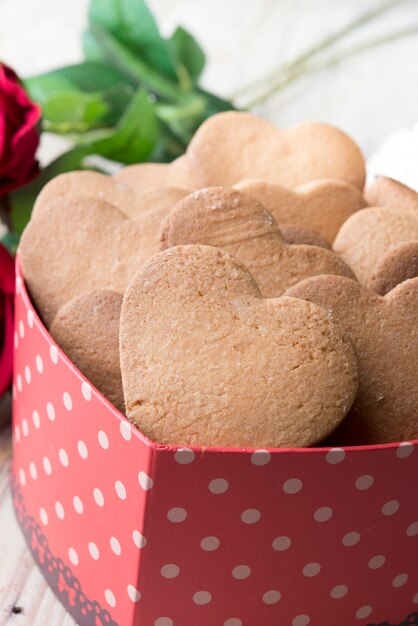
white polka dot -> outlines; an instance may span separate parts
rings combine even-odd
[[[127,495],[126,489],[124,485],[121,481],[119,481],[119,480],[115,482],[115,489],[116,493],[121,500],[125,500]]]
[[[25,473],[23,469],[20,469],[19,472],[19,481],[22,487],[26,485],[26,477]]]
[[[140,549],[144,548],[146,546],[147,542],[147,541],[144,535],[137,530],[134,530],[132,535],[133,541],[136,547]]]
[[[18,425],[16,425],[14,432],[15,441],[18,442],[20,441],[20,429]]]
[[[25,376],[26,383],[29,384],[31,383],[31,371],[29,367],[30,366],[25,366],[24,374]]]
[[[92,393],[91,385],[87,382],[83,380],[81,387],[82,394],[84,399],[88,402],[91,401]]]
[[[43,466],[44,470],[47,475],[51,475],[52,471],[52,468],[51,463],[48,457],[44,457],[43,460]]]
[[[408,575],[405,573],[401,573],[394,578],[392,582],[392,586],[395,588],[398,588],[404,585],[408,580]]]
[[[56,346],[55,345],[51,345],[50,348],[50,355],[51,361],[55,364],[59,363],[58,362],[58,350]]]
[[[229,484],[227,480],[220,478],[216,479],[213,479],[209,484],[209,491],[214,494],[222,494],[224,493],[228,490]]]
[[[81,458],[85,460],[88,456],[88,450],[86,445],[84,441],[80,440],[77,445],[78,452]]]
[[[376,555],[370,559],[368,563],[368,567],[373,570],[375,570],[380,568],[385,564],[386,558],[382,555]]]
[[[123,438],[127,441],[131,440],[132,434],[132,430],[131,426],[128,421],[121,421],[120,424],[120,431]]]
[[[229,618],[224,622],[224,626],[242,626],[243,623],[242,622],[239,618]]]
[[[19,333],[21,338],[23,339],[25,334],[25,329],[24,324],[22,320],[20,320],[19,323]]]
[[[309,616],[305,615],[297,615],[292,621],[292,626],[308,626],[310,622],[310,620]]]
[[[234,567],[232,571],[232,577],[238,580],[243,580],[249,577],[251,573],[251,569],[249,566],[245,565],[239,565],[235,567]]]
[[[356,489],[362,491],[367,490],[373,485],[374,481],[374,477],[370,475],[366,474],[357,478],[355,485]]]
[[[120,543],[116,537],[111,537],[110,541],[110,545],[111,549],[116,556],[119,556],[121,553],[121,547]]]
[[[101,447],[105,450],[107,450],[109,447],[109,440],[107,434],[102,430],[101,429],[98,433],[98,441]]]
[[[289,537],[285,536],[280,536],[276,538],[275,538],[272,544],[273,549],[277,551],[284,551],[288,549],[291,545],[291,540]]]
[[[94,542],[89,542],[88,547],[89,552],[91,556],[94,560],[99,560],[100,556],[100,554],[99,550],[97,546]]]
[[[414,604],[418,604],[418,593],[416,593],[413,598],[412,601]]]
[[[333,448],[328,451],[328,452],[326,456],[326,460],[329,464],[333,464],[332,465],[341,463],[345,458],[346,454],[344,450],[341,448]]]
[[[413,537],[417,535],[418,535],[418,521],[413,523],[407,528],[407,529],[406,533],[408,537]]]
[[[58,518],[58,519],[63,520],[65,516],[65,514],[63,506],[61,502],[57,501],[55,504],[55,511]]]
[[[20,374],[18,374],[16,378],[16,380],[17,388],[18,392],[21,392],[23,387],[22,378]]]
[[[212,594],[207,591],[197,591],[193,596],[193,602],[198,605],[206,605],[210,603],[212,599]]]
[[[46,510],[43,508],[41,508],[39,512],[39,514],[41,522],[44,526],[48,525],[48,516]]]
[[[214,551],[218,549],[220,545],[220,542],[218,538],[214,536],[209,536],[204,538],[203,538],[200,543],[201,548],[206,551],[211,552],[209,551]]]
[[[34,313],[32,310],[28,310],[27,315],[27,319],[28,325],[32,330],[34,323]]]
[[[75,510],[78,514],[82,514],[84,509],[83,504],[81,500],[78,496],[74,496],[73,501],[73,505]]]
[[[398,447],[396,451],[396,454],[398,458],[403,459],[408,458],[414,451],[414,445],[410,442],[402,442]]]
[[[16,292],[17,294],[21,293],[22,287],[22,280],[20,276],[18,276],[16,280]]]
[[[161,566],[160,572],[161,576],[168,579],[174,578],[178,576],[180,572],[180,570],[178,566],[174,564],[167,564],[162,567]]]
[[[173,620],[167,617],[159,617],[161,618],[157,618],[154,623],[154,626],[173,626],[174,624]]]
[[[29,430],[28,423],[26,419],[23,419],[21,424],[22,430],[23,435],[26,437],[28,436]]]
[[[174,507],[169,510],[167,514],[167,518],[172,522],[179,523],[179,522],[183,522],[187,517],[187,512],[184,508],[178,507]]]
[[[364,619],[370,616],[372,612],[372,607],[370,606],[362,606],[357,610],[356,614],[356,618],[359,619]]]
[[[152,478],[148,476],[145,472],[141,471],[140,471],[138,475],[138,478],[139,484],[143,490],[147,491],[151,489],[153,486],[153,482]]]
[[[130,584],[127,586],[127,590],[128,596],[132,602],[138,602],[141,598],[141,594],[137,588]]]
[[[281,595],[279,591],[275,590],[271,590],[264,593],[262,598],[264,603],[268,605],[272,605],[275,604],[280,601],[281,597]]]
[[[314,516],[315,521],[320,522],[325,522],[330,520],[333,514],[332,508],[328,507],[322,507],[320,508],[319,508],[315,511]]]
[[[116,600],[115,596],[111,590],[110,589],[106,589],[105,592],[105,599],[109,606],[114,607],[116,606]]]
[[[195,455],[194,451],[189,448],[179,448],[175,453],[174,457],[176,462],[180,464],[181,465],[186,465],[192,463],[195,457]]]
[[[73,406],[72,401],[71,395],[67,392],[64,392],[63,396],[63,400],[64,406],[65,407],[67,411],[71,411]]]
[[[77,553],[75,549],[74,548],[71,548],[68,550],[68,554],[70,562],[75,566],[77,566],[79,563],[79,558]]]
[[[31,462],[29,466],[29,471],[31,476],[33,480],[36,480],[37,478],[37,470],[36,466],[34,462]]]
[[[348,592],[348,587],[345,585],[337,585],[331,590],[330,594],[333,599],[340,599],[346,596]]]
[[[286,494],[293,495],[298,493],[301,491],[303,484],[301,480],[296,478],[294,478],[287,480],[283,485],[283,490]]]
[[[47,415],[51,422],[55,420],[55,411],[54,407],[52,403],[48,402],[47,405]]]
[[[385,503],[382,508],[382,513],[386,516],[390,516],[396,513],[399,509],[399,502],[395,500],[392,500]]]
[[[40,427],[40,417],[38,411],[34,410],[32,416],[33,423],[35,427],[35,428],[39,429]]]
[[[342,541],[343,545],[347,547],[351,547],[357,545],[359,542],[361,537],[360,533],[356,532],[357,531],[353,531],[348,533],[343,537]]]
[[[44,367],[42,357],[38,354],[36,357],[36,367],[37,371],[41,374],[43,373]]]
[[[263,466],[269,463],[271,459],[271,454],[268,450],[260,449],[251,454],[251,462],[256,466]]]
[[[62,448],[59,451],[59,459],[63,467],[68,467],[69,463],[69,460],[67,452]]]
[[[320,573],[321,569],[321,566],[317,563],[312,562],[314,563],[309,563],[305,565],[302,571],[304,576],[308,577],[312,577],[316,576]]]
[[[247,524],[252,524],[256,523],[260,520],[261,516],[261,514],[259,510],[255,509],[247,509],[242,512],[241,517],[242,522],[246,523]]]
[[[93,496],[95,501],[98,506],[103,507],[104,505],[104,498],[103,494],[99,488],[95,488],[93,491]]]

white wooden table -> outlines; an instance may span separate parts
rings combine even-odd
[[[225,96],[275,67],[280,60],[287,61],[329,32],[365,10],[378,5],[382,0],[258,0],[150,0],[150,4],[157,15],[164,32],[170,32],[178,22],[189,28],[203,45],[209,60],[203,81],[207,87]],[[284,127],[305,119],[316,119],[334,123],[353,135],[366,153],[371,153],[388,133],[402,126],[410,127],[418,122],[416,103],[418,99],[418,35],[368,52],[341,65],[315,75],[294,86],[283,96],[276,97],[259,108],[258,112]],[[0,0],[0,59],[10,64],[22,75],[28,75],[80,59],[79,35],[84,25],[88,0]],[[23,538],[14,518],[8,480],[11,453],[10,430],[5,430],[0,436],[0,626],[76,626],[48,588],[25,546]],[[395,28],[418,22],[418,0],[405,0],[399,7],[375,24],[364,29],[364,37],[372,37]],[[46,141],[42,147],[42,159],[48,161],[57,146]]]

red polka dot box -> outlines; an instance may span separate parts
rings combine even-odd
[[[14,400],[14,459],[12,480],[16,513],[30,548],[50,586],[80,626],[365,626],[371,624],[418,624],[418,442],[359,448],[272,450],[180,448],[160,445],[145,438],[86,380],[55,344],[33,309],[18,266],[16,310]]]

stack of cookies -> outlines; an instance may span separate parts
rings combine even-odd
[[[40,194],[20,244],[20,258],[30,295],[51,335],[85,376],[148,437],[162,444],[257,448],[379,444],[418,438],[418,194],[392,180],[380,178],[364,192],[365,164],[359,148],[342,131],[321,123],[304,123],[283,132],[249,113],[229,112],[210,117],[198,130],[185,155],[170,164],[141,164],[125,167],[112,178],[92,171],[66,173],[50,181]]]

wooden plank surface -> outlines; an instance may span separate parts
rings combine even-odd
[[[149,0],[164,31],[169,33],[179,22],[195,33],[207,52],[208,64],[204,77],[206,87],[228,96],[238,88],[273,68],[280,60],[286,61],[337,27],[365,10],[378,5],[382,0],[246,0]],[[367,153],[373,151],[388,133],[402,126],[410,127],[418,121],[416,105],[418,98],[418,35],[364,54],[345,64],[317,74],[298,84],[283,96],[276,97],[258,109],[261,114],[285,127],[304,119],[320,119],[340,126],[353,135]],[[14,66],[23,76],[77,60],[80,56],[79,36],[84,26],[88,0],[35,0],[0,0],[0,58]],[[11,452],[10,429],[0,433],[0,626],[75,626],[75,622],[68,616],[47,586],[28,552],[14,516],[8,482]],[[418,4],[416,0],[404,0],[397,9],[378,23],[363,29],[364,37],[368,38],[418,21]],[[46,140],[42,147],[43,160],[47,162],[60,144]]]

